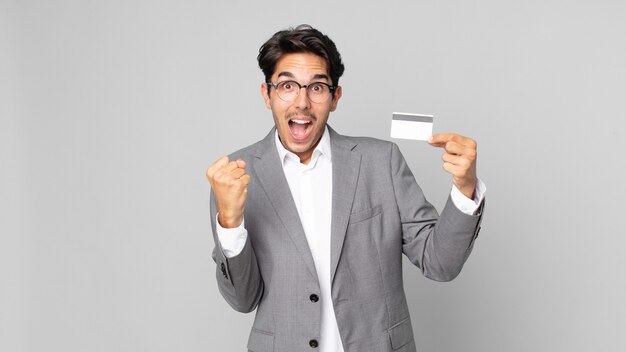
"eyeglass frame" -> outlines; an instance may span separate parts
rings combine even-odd
[[[310,98],[308,92],[308,87],[314,84],[322,84],[327,86],[331,94],[331,97],[335,97],[334,96],[337,86],[328,84],[328,83],[317,81],[304,85],[295,80],[289,79],[291,80],[286,80],[275,82],[265,82],[268,86],[268,95],[270,91],[270,86],[275,88],[278,97],[282,100],[286,102],[290,102],[295,101],[299,94],[302,89],[303,88],[307,89],[307,98],[313,102]],[[299,88],[295,97],[291,100],[286,100],[281,97],[278,93],[278,85],[286,82],[292,82],[298,85]],[[322,101],[318,103],[323,103]],[[319,102],[314,102],[317,103]]]

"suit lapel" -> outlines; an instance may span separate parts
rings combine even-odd
[[[266,195],[296,247],[310,272],[316,280],[318,278],[310,249],[289,186],[285,177],[281,161],[275,143],[275,128],[273,128],[258,147],[256,154],[256,159],[253,166],[260,183]]]
[[[336,270],[343,246],[356,189],[357,182],[360,170],[361,154],[353,150],[357,146],[354,142],[337,133],[329,127],[330,135],[332,159],[332,190],[333,188],[332,203],[331,238],[331,283],[333,282]]]

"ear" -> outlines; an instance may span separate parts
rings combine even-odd
[[[333,100],[330,109],[331,112],[334,112],[337,106],[338,102],[342,95],[342,88],[341,86],[337,86],[334,93],[333,98]]]
[[[268,109],[271,109],[271,104],[269,95],[268,91],[268,87],[267,83],[262,83],[261,88],[261,94],[264,100],[265,104]]]

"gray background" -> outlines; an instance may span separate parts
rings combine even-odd
[[[263,78],[255,62],[259,46],[278,29],[309,22],[331,36],[339,46],[347,68],[341,82],[345,94],[329,123],[341,133],[388,139],[392,110],[435,114],[435,132],[456,131],[479,141],[479,175],[488,185],[488,202],[482,231],[474,251],[459,278],[445,285],[428,280],[405,261],[406,286],[418,345],[422,351],[626,351],[626,295],[624,215],[624,103],[626,95],[626,2],[620,1],[460,1],[314,2],[232,1],[218,5],[208,1],[0,1],[0,351],[243,351],[253,316],[232,311],[218,293],[214,277],[205,168],[217,158],[262,138],[273,124],[258,91]],[[421,142],[398,141],[428,199],[441,209],[450,187],[450,178],[441,168],[440,151]]]

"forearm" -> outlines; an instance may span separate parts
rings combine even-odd
[[[222,237],[225,235],[240,236],[239,241],[225,244],[231,248],[224,248],[220,239],[220,231],[224,230],[217,222],[217,215],[215,212],[215,202],[212,197],[212,202],[211,221],[215,244],[213,252],[213,259],[216,264],[216,276],[220,292],[227,302],[236,310],[242,312],[249,312],[255,309],[262,295],[263,289],[263,284],[257,262],[256,256],[249,238],[243,224],[239,230],[243,230],[243,248],[233,248],[233,243],[238,247],[241,239],[241,233],[221,233]]]
[[[440,217],[434,207],[426,199],[396,145],[392,148],[391,163],[391,175],[393,182],[396,201],[399,209],[402,232],[403,253],[408,257],[410,261],[420,268],[426,277],[439,281],[449,281],[458,275],[471,250],[478,228],[480,216],[466,214],[457,208],[449,197]],[[479,214],[483,203],[477,209]]]
[[[423,266],[422,270],[425,276],[436,281],[449,281],[455,278],[460,273],[463,266],[470,254],[472,250],[474,242],[478,234],[481,215],[469,215],[462,212],[455,206],[450,197],[443,210],[439,219],[429,235],[430,237],[424,244]],[[478,212],[482,211],[482,202]]]

